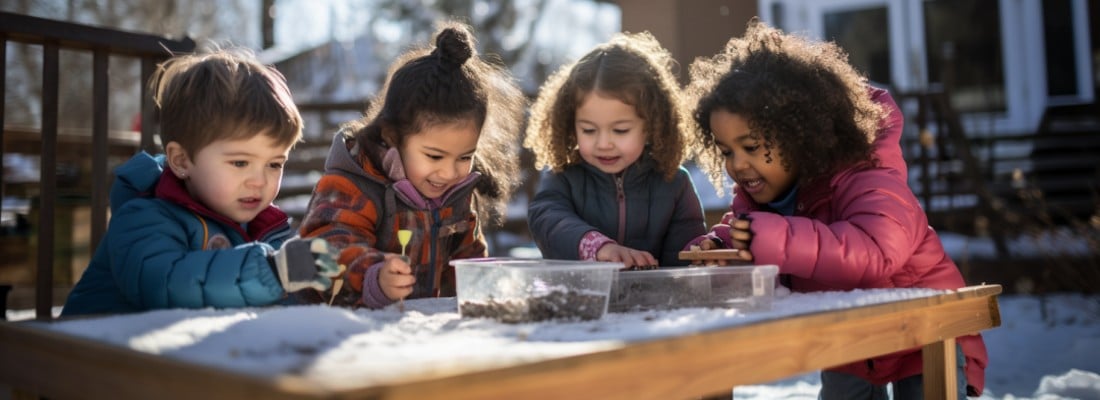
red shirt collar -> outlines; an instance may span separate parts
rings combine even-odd
[[[271,204],[263,210],[251,221],[247,224],[248,228],[247,233],[240,224],[208,208],[193,198],[187,190],[184,181],[171,172],[170,168],[165,168],[155,188],[155,197],[161,199],[175,203],[197,214],[220,222],[224,225],[236,230],[247,241],[255,241],[273,229],[285,223],[288,219],[287,214]]]

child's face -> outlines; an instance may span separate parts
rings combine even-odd
[[[272,203],[280,188],[284,165],[288,157],[290,146],[277,144],[273,139],[261,134],[257,134],[248,139],[215,141],[188,158],[175,142],[169,143],[167,150],[175,172],[184,174],[186,186],[191,196],[210,209],[239,223],[247,223]]]
[[[475,124],[467,122],[451,124],[435,125],[406,137],[400,152],[407,178],[424,197],[434,199],[439,197],[470,174],[473,167],[473,159],[477,146],[480,131]]]
[[[638,116],[634,107],[612,97],[605,97],[596,92],[591,92],[585,96],[576,112],[575,126],[580,155],[588,163],[609,174],[616,174],[621,172],[640,158],[646,144],[645,121]]]
[[[783,156],[775,146],[770,151],[770,162],[762,140],[751,132],[747,120],[740,115],[719,109],[710,113],[710,125],[718,147],[725,159],[725,166],[728,174],[756,203],[763,204],[774,201],[789,190],[796,183],[796,177],[782,166]]]

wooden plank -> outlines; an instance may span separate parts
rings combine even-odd
[[[445,397],[451,400],[500,398],[549,399],[572,398],[583,392],[585,397],[607,399],[653,399],[686,398],[720,392],[734,386],[764,382],[861,360],[874,356],[920,347],[926,344],[999,326],[1000,319],[993,295],[1000,293],[1000,285],[983,285],[944,295],[844,310],[823,312],[699,334],[635,344],[617,350],[546,361],[508,368],[353,390],[346,394],[348,398],[411,399]]]
[[[704,261],[726,261],[734,263],[748,264],[740,258],[739,249],[725,249],[703,250],[699,250],[697,246],[693,246],[690,250],[679,252],[678,257],[681,260]]]
[[[108,196],[111,181],[108,168],[109,146],[109,127],[108,123],[109,107],[109,54],[102,50],[96,50],[93,54],[93,88],[92,93],[93,115],[92,139],[91,144],[92,149],[91,194],[91,231],[89,251],[93,253],[106,231],[107,227],[109,201]]]
[[[154,93],[148,84],[143,84],[150,81],[157,69],[158,59],[150,58],[143,58],[141,61],[141,75],[140,84],[141,102],[140,129],[141,132],[140,149],[150,154],[155,154],[159,152],[161,147],[156,144],[157,140],[156,135],[159,128],[159,122],[156,111],[156,106],[152,97]]]
[[[430,398],[465,399],[522,398],[526,400],[572,398],[643,399],[688,398],[727,391],[734,386],[763,382],[947,340],[1001,325],[995,296],[1001,292],[1000,285],[982,285],[940,295],[848,309],[825,311],[669,338],[627,344],[617,349],[484,371],[432,371],[389,384],[328,393],[294,375],[267,379],[216,369],[12,323],[0,324],[0,380],[51,398],[87,397],[122,398],[201,398],[208,400],[227,398],[318,398],[413,399]]]
[[[0,95],[0,213],[4,209],[2,200],[7,198],[5,191],[6,184],[5,177],[7,169],[4,167],[3,156],[9,152],[5,149],[5,123],[6,95]],[[6,33],[0,32],[0,60],[4,61],[0,65],[0,75],[5,78],[0,80],[0,94],[6,94],[7,60],[7,47],[8,41]]]
[[[60,47],[54,43],[46,43],[43,47],[42,76],[41,118],[40,169],[40,184],[37,237],[38,241],[35,289],[36,293],[36,318],[45,320],[52,319],[52,301],[55,230],[55,211],[57,200],[57,159],[56,155],[58,131],[59,95],[59,59]]]
[[[285,377],[269,380],[184,362],[161,356],[144,353],[81,338],[10,322],[2,322],[0,327],[0,374],[2,381],[19,390],[53,399],[94,398],[127,399],[157,399],[206,400],[252,398],[261,399],[294,399],[324,397],[324,393],[294,377]]]
[[[922,352],[923,374],[923,392],[924,398],[935,399],[956,400],[958,388],[957,380],[956,341],[953,337],[942,341],[924,345]]]
[[[163,37],[79,24],[7,12],[0,12],[0,24],[11,40],[33,44],[56,43],[66,48],[87,50],[106,49],[115,54],[143,57],[160,57],[167,56],[169,52],[187,52],[193,50],[197,44],[188,36],[177,40]]]

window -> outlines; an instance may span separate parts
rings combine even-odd
[[[873,8],[828,12],[824,16],[824,28],[825,38],[835,42],[849,54],[849,62],[868,77],[871,81],[881,84],[891,84],[893,76],[890,59],[889,25],[886,7],[873,7]]]
[[[977,112],[1004,112],[1006,108],[1004,59],[1001,50],[1001,30],[999,5],[997,0],[938,0],[924,2],[925,47],[929,83],[942,85],[951,95],[953,106],[962,113]]]

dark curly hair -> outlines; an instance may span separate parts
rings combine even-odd
[[[716,145],[710,123],[711,112],[722,110],[745,117],[753,133],[759,136],[768,152],[778,148],[784,168],[798,177],[799,184],[805,184],[862,161],[874,162],[872,145],[879,123],[886,115],[884,109],[871,100],[865,77],[847,62],[847,54],[835,43],[817,41],[783,32],[753,18],[742,38],[732,38],[721,52],[712,57],[698,59],[690,65],[690,82],[685,90],[688,99],[696,104],[693,117],[699,128],[697,133],[703,146],[698,155],[698,163],[721,193],[723,182],[723,159]]]
[[[476,43],[468,25],[455,21],[443,21],[435,34],[434,47],[417,48],[404,53],[391,65],[388,78],[381,91],[373,101],[362,119],[345,124],[344,130],[352,133],[363,148],[384,143],[383,131],[393,132],[393,146],[401,147],[407,137],[430,127],[472,120],[480,131],[477,148],[472,169],[482,175],[475,188],[478,195],[478,213],[497,223],[501,221],[509,199],[519,182],[518,136],[521,131],[526,100],[514,79],[498,60],[478,55],[475,48]],[[370,155],[375,165],[381,165],[381,161]]]
[[[655,159],[657,170],[667,179],[671,179],[685,159],[697,148],[691,124],[679,85],[672,70],[676,64],[668,53],[648,31],[636,34],[624,33],[616,34],[607,42],[598,46],[574,63],[564,66],[554,73],[540,89],[540,93],[532,108],[524,144],[536,156],[535,167],[542,170],[546,166],[557,173],[568,166],[584,162],[579,152],[575,124],[576,111],[584,97],[594,91],[613,97],[633,107],[646,124],[647,152]]]

